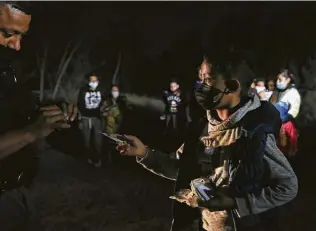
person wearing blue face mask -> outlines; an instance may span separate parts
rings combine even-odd
[[[297,129],[295,125],[295,119],[298,115],[300,110],[301,101],[301,97],[298,91],[295,86],[295,76],[287,69],[283,69],[278,75],[276,84],[277,90],[276,100],[275,107],[280,111],[280,117],[282,121],[282,126],[280,132],[279,143],[279,147],[284,153],[290,157],[295,155],[297,151],[297,139],[298,133]]]
[[[80,121],[79,125],[83,135],[86,150],[86,154],[88,158],[88,163],[96,167],[101,167],[101,157],[100,159],[102,143],[101,128],[102,130],[101,121],[101,117],[100,108],[103,101],[103,97],[99,88],[99,78],[95,75],[90,75],[88,78],[88,84],[81,89],[79,93],[78,100],[78,106],[80,117]],[[93,151],[91,145],[91,135],[93,133],[94,137],[96,152]]]

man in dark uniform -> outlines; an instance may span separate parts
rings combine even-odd
[[[27,194],[27,188],[36,174],[38,165],[37,160],[37,154],[34,143],[38,139],[44,138],[50,134],[56,129],[69,128],[69,122],[74,120],[77,114],[77,109],[72,105],[68,105],[68,112],[63,112],[55,105],[48,106],[39,108],[35,117],[26,111],[14,99],[15,97],[20,98],[24,98],[19,91],[15,91],[17,80],[13,69],[2,60],[0,61],[2,68],[0,79],[0,105],[1,109],[0,124],[0,226],[2,231],[11,231],[36,230],[30,227],[30,217]],[[21,39],[28,30],[31,19],[31,15],[29,11],[29,7],[27,2],[16,2],[2,1],[0,4],[0,45],[4,48],[0,52],[5,52],[6,48],[19,51],[21,47]],[[3,53],[0,56],[4,57]]]

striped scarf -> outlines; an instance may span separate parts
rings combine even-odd
[[[242,128],[236,125],[248,112],[256,109],[261,106],[259,97],[256,95],[248,101],[245,105],[240,108],[234,113],[225,121],[219,121],[212,117],[211,111],[207,110],[208,126],[208,136],[201,137],[201,141],[202,141],[206,147],[210,147],[215,148],[217,147],[228,146],[234,143],[241,137],[242,133]]]
[[[210,111],[207,111],[208,125],[208,136],[201,137],[201,141],[202,141],[206,147],[216,148],[217,147],[228,146],[234,143],[241,137],[242,133],[242,127],[237,126],[238,122],[250,111],[254,110],[261,106],[260,101],[257,95],[256,95],[247,102],[247,103],[230,116],[227,120],[223,121],[219,121],[212,117]],[[212,212],[206,209],[202,209],[201,212],[203,224],[203,228],[208,231],[234,231],[236,227],[235,227],[231,213],[232,212],[226,211],[218,211]],[[224,165],[227,177],[228,175],[228,165],[227,161],[224,161]]]

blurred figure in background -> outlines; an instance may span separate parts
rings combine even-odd
[[[80,121],[79,125],[83,135],[85,147],[85,151],[88,158],[88,163],[96,167],[100,167],[102,163],[101,158],[102,137],[101,133],[102,129],[101,124],[101,117],[100,108],[103,102],[103,98],[101,92],[99,88],[99,78],[95,75],[90,75],[88,78],[88,84],[81,89],[79,93],[78,100],[78,108],[80,116]],[[92,134],[94,139],[94,146],[95,147],[91,146]]]
[[[165,91],[163,97],[164,101],[166,105],[165,111],[165,115],[160,118],[166,120],[166,133],[171,130],[173,134],[174,133],[175,133],[181,129],[182,125],[185,125],[184,121],[188,118],[188,113],[186,99],[183,94],[177,81],[173,79],[170,83],[170,87],[169,90]]]
[[[268,90],[265,85],[265,79],[261,78],[257,79],[255,79],[251,85],[251,89],[252,87],[258,95],[261,101],[269,101],[270,98],[273,93],[273,91]]]
[[[294,157],[297,152],[298,147],[297,146],[298,132],[297,127],[295,124],[295,119],[298,115],[300,110],[301,100],[300,94],[294,85],[295,81],[295,76],[288,69],[284,69],[278,74],[277,79],[276,85],[277,89],[275,107],[279,110],[282,122],[282,126],[280,131],[279,144],[278,142],[279,147],[285,155],[290,158]]]
[[[274,92],[276,90],[275,87],[275,81],[272,79],[271,79],[267,81],[267,87],[268,91],[270,91]]]
[[[119,103],[120,95],[120,91],[118,86],[116,85],[112,85],[110,95],[108,99],[106,99],[101,107],[101,112],[104,118],[105,118],[104,123],[104,131],[108,134],[113,134],[117,133],[120,127],[122,119],[122,114],[118,104]]]
[[[108,98],[106,99],[101,107],[101,111],[103,118],[103,130],[108,134],[113,134],[118,133],[119,130],[121,125],[122,119],[122,112],[120,106],[121,101],[122,97],[120,95],[120,90],[118,85],[112,85],[111,90],[111,92]],[[107,146],[106,148],[106,152],[108,153],[109,162],[112,162],[111,154],[111,150],[109,150]]]
[[[198,103],[194,95],[195,89],[199,88],[202,85],[203,81],[204,78],[208,78],[210,76],[211,70],[211,64],[208,60],[207,57],[204,57],[202,62],[198,69],[198,79],[195,83],[191,93],[191,97],[189,101],[189,112],[192,122],[198,122],[201,120],[206,120],[206,115],[205,111]]]

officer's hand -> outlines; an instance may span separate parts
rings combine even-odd
[[[64,111],[66,118],[69,122],[72,122],[77,118],[78,114],[78,107],[74,104],[69,104],[67,105],[66,106],[66,110]]]
[[[56,129],[68,128],[71,126],[68,124],[68,120],[73,121],[75,117],[74,113],[76,113],[76,109],[73,107],[68,107],[68,111],[66,112],[62,112],[62,111],[58,106],[54,105],[53,106],[49,106],[41,107],[40,110],[40,115],[36,122],[30,126],[30,130],[33,135],[37,138],[43,138],[47,136]]]

